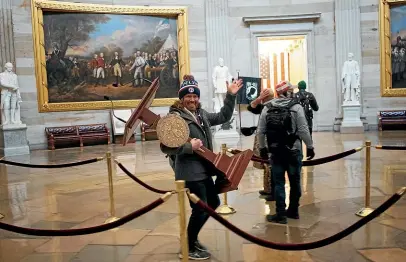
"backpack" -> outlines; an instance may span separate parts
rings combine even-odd
[[[291,113],[293,112],[290,108],[294,105],[299,103],[296,99],[292,99],[292,101],[285,107],[270,107],[267,112],[266,119],[266,136],[268,147],[268,149],[271,154],[277,154],[279,155],[287,151],[285,149],[292,149],[293,145],[297,138],[296,131],[292,130],[292,117]]]
[[[305,92],[298,92],[298,93],[296,96],[297,100],[298,98],[299,104],[303,107],[305,115],[305,116],[307,120],[308,121],[312,119],[313,119],[313,111],[310,105],[310,102],[309,97],[310,97],[309,93]]]

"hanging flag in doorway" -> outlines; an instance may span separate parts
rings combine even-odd
[[[243,80],[243,86],[239,91],[237,95],[237,104],[249,104],[258,97],[261,91],[261,82],[262,82],[261,78],[249,77],[240,77],[238,78]]]

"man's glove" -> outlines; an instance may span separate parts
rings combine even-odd
[[[307,148],[307,154],[306,152],[307,158],[307,160],[310,160],[314,158],[315,157],[315,153],[313,148]]]
[[[267,160],[269,159],[268,155],[268,151],[267,148],[261,148],[259,149],[260,155],[260,157],[264,159],[268,159]]]

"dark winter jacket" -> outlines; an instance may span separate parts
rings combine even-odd
[[[170,107],[169,114],[177,114],[183,118],[187,122],[190,132],[189,137],[199,139],[202,141],[204,147],[213,150],[212,134],[210,127],[223,124],[227,122],[231,119],[234,109],[236,96],[227,93],[224,101],[224,105],[218,113],[210,113],[203,109],[199,108],[196,114],[200,116],[201,125],[198,123],[195,115],[183,107],[180,101],[177,101]],[[171,148],[167,147],[162,144],[160,146],[162,152],[170,156],[175,156],[174,167],[176,180],[195,181],[202,180],[214,175],[218,172],[214,167],[212,163],[207,162],[204,158],[193,152],[191,144],[188,142],[179,148]]]

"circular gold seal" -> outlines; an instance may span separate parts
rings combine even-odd
[[[189,137],[189,128],[185,120],[178,115],[174,114],[170,114],[165,116],[158,121],[156,129],[157,135],[161,143],[168,147],[173,147],[171,148],[179,147],[185,144]]]

